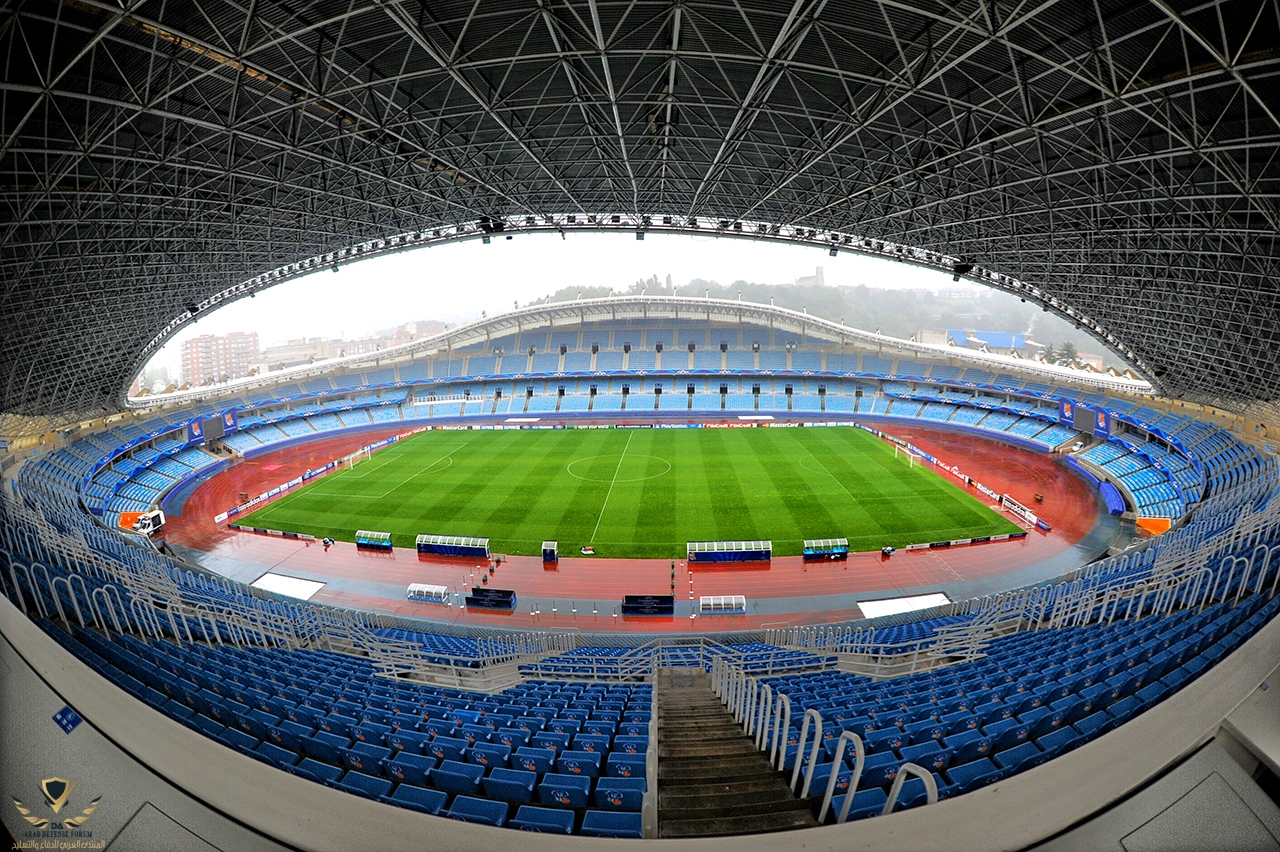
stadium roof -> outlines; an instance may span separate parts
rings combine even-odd
[[[128,382],[160,343],[195,314],[289,277],[365,255],[504,229],[714,230],[901,257],[1018,293],[1096,332],[1169,394],[1237,407],[1280,398],[1280,235],[1280,14],[1274,1],[1170,2],[907,2],[863,0],[584,2],[284,2],[16,0],[0,23],[4,70],[0,108],[0,178],[6,211],[0,226],[4,334],[0,342],[0,411],[35,414],[120,408]]]

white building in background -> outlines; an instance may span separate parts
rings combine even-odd
[[[824,267],[818,266],[815,270],[815,274],[811,276],[804,276],[796,279],[795,286],[814,286],[821,287],[826,286],[825,281]]]

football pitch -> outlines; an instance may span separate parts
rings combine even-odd
[[[912,467],[888,445],[853,426],[828,428],[480,430],[423,432],[387,447],[357,465],[326,476],[239,520],[239,524],[353,541],[357,529],[391,532],[395,546],[413,547],[418,533],[487,537],[495,554],[538,555],[543,540],[558,540],[561,556],[577,556],[582,545],[593,545],[598,557],[684,559],[687,541],[772,539],[775,556],[800,554],[803,539],[846,537],[852,551],[1014,532],[1020,528],[966,492],[919,463]]]

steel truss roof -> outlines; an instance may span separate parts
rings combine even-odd
[[[1237,408],[1280,400],[1280,237],[1280,0],[1206,2],[835,0],[544,0],[471,2],[148,0],[9,0],[0,19],[4,72],[0,92],[0,278],[4,312],[0,354],[0,411],[31,414],[116,409],[146,353],[205,307],[313,268],[435,239],[474,236],[476,227],[560,227],[571,214],[597,227],[655,228],[770,223],[783,238],[882,253],[884,243],[917,248],[925,263],[958,270],[1047,306],[1099,334],[1169,394]]]

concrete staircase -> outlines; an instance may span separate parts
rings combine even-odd
[[[696,837],[761,833],[815,826],[814,799],[796,799],[787,783],[790,777],[770,768],[766,754],[756,750],[755,745],[712,692],[709,675],[699,668],[660,668],[657,675],[659,838]]]

